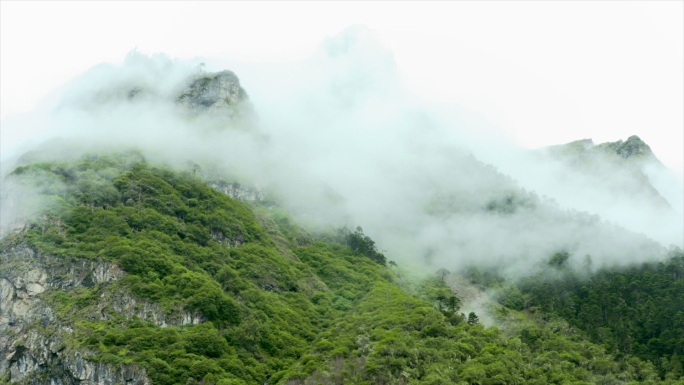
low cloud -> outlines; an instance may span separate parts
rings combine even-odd
[[[161,55],[150,57],[133,52],[121,66],[100,65],[66,86],[56,103],[8,124],[8,130],[17,130],[30,123],[43,126],[32,140],[58,137],[69,146],[66,152],[55,145],[37,157],[53,159],[101,148],[138,148],[151,160],[186,167],[189,160],[199,164],[205,172],[219,173],[246,184],[256,185],[270,193],[305,225],[315,228],[362,226],[389,258],[412,268],[434,271],[439,268],[456,269],[472,263],[499,267],[511,274],[523,274],[558,250],[567,250],[578,265],[589,254],[596,265],[631,262],[660,256],[668,243],[683,246],[672,220],[660,221],[639,198],[639,192],[622,194],[618,202],[610,202],[611,193],[579,174],[564,179],[565,166],[549,161],[542,164],[514,145],[482,116],[455,106],[436,105],[414,97],[403,88],[392,57],[364,27],[355,27],[327,40],[311,60],[287,64],[260,64],[213,60],[179,62]],[[241,121],[189,113],[177,104],[177,96],[192,76],[205,68],[210,71],[228,68],[236,72],[249,96],[255,116]],[[650,181],[666,199],[678,191],[667,183],[668,173],[660,169]],[[14,167],[21,151],[17,140],[12,145],[13,158],[2,158],[3,176]],[[671,205],[673,218],[681,222],[681,206]],[[144,97],[129,98],[132,89],[144,90]]]

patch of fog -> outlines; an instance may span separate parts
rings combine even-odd
[[[369,31],[356,27],[327,41],[312,59],[288,65],[236,63],[205,59],[207,70],[231,69],[237,73],[258,116],[244,123],[217,116],[191,116],[179,109],[174,97],[199,68],[199,61],[180,62],[160,55],[150,57],[133,52],[121,67],[106,65],[95,68],[64,88],[58,102],[12,123],[6,130],[16,131],[32,122],[40,122],[32,142],[58,137],[69,144],[68,149],[48,144],[42,158],[55,159],[97,149],[138,148],[152,161],[186,167],[188,161],[248,184],[258,185],[277,197],[279,203],[309,227],[362,226],[389,258],[416,270],[433,271],[441,267],[453,270],[475,262],[484,266],[503,266],[508,274],[525,274],[531,266],[560,250],[568,250],[576,260],[591,254],[595,264],[623,263],[657,257],[663,249],[657,242],[672,238],[670,224],[657,222],[637,227],[650,207],[644,207],[636,194],[625,194],[623,202],[613,208],[594,201],[597,196],[577,194],[592,181],[580,179],[556,184],[547,182],[562,177],[563,170],[531,161],[481,115],[455,107],[449,109],[415,98],[403,88],[390,52],[380,49]],[[143,88],[150,97],[127,99],[130,88]],[[3,149],[3,176],[12,169]],[[10,147],[18,156],[20,137]]]

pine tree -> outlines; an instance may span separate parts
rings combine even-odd
[[[468,316],[468,318],[467,323],[470,325],[474,325],[479,323],[479,318],[474,312],[470,312]]]

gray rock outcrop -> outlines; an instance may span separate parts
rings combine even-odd
[[[178,102],[187,107],[192,111],[197,113],[204,112],[219,112],[237,113],[237,107],[248,100],[246,92],[240,85],[238,77],[231,71],[226,71],[228,70],[215,73],[202,73],[196,76],[191,82],[187,88],[178,98]]]
[[[0,249],[0,381],[31,385],[43,384],[60,385],[92,384],[105,385],[115,384],[146,385],[150,383],[144,368],[133,365],[114,365],[89,359],[93,352],[74,349],[69,341],[78,337],[76,327],[58,316],[59,311],[52,306],[48,296],[58,291],[67,292],[81,288],[99,288],[100,297],[97,304],[97,310],[87,315],[94,320],[100,320],[123,316],[128,319],[137,318],[163,327],[169,325],[196,324],[206,321],[203,317],[183,311],[168,315],[159,305],[135,298],[117,284],[126,274],[117,265],[108,262],[48,256],[40,253],[22,242]]]

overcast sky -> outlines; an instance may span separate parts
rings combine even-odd
[[[534,147],[593,137],[595,142],[614,141],[636,134],[646,141],[665,164],[681,173],[684,168],[684,1],[563,1],[345,2],[166,2],[0,1],[0,112],[3,119],[31,110],[49,92],[99,62],[120,63],[133,48],[145,53],[163,52],[172,57],[185,58],[201,57],[260,62],[288,62],[302,60],[311,54],[326,36],[333,36],[352,24],[364,24],[374,30],[395,56],[399,71],[407,87],[422,98],[458,104],[480,112],[522,146]],[[12,134],[3,130],[1,140],[12,141]]]

